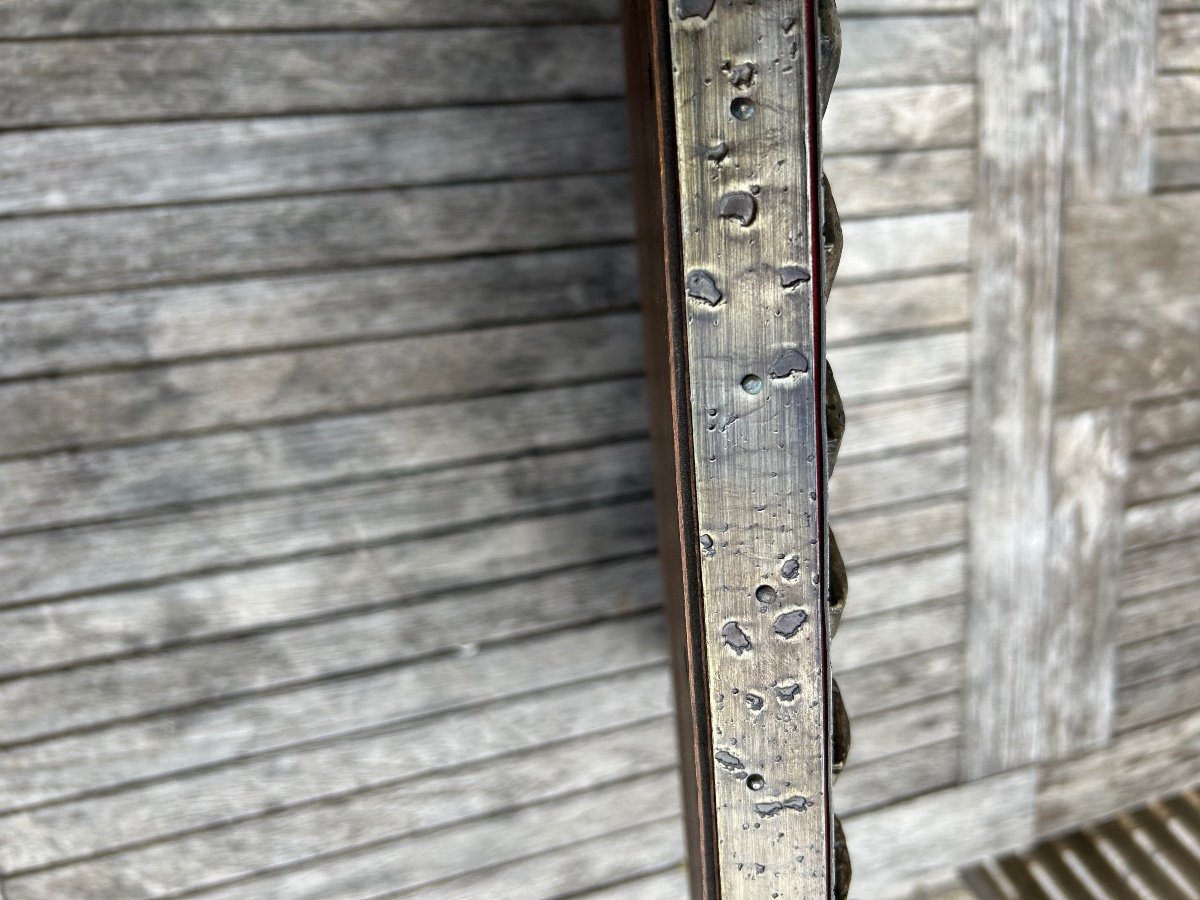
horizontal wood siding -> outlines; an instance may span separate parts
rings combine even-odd
[[[423,897],[680,896],[681,830],[652,514],[621,59],[615,0],[468,2],[13,2],[0,8],[0,386],[0,650],[0,873],[6,898],[176,896],[286,898],[418,893]],[[827,120],[827,167],[845,223],[846,247],[829,323],[830,352],[851,421],[833,489],[833,520],[851,572],[851,595],[834,661],[855,725],[855,750],[836,797],[870,844],[928,792],[957,791],[965,574],[968,236],[975,185],[974,4],[968,0],[843,0],[847,54]],[[856,862],[868,885],[894,863],[863,851]],[[999,827],[989,818],[961,846],[978,847]]]

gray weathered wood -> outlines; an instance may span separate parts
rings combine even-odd
[[[892,505],[940,494],[963,493],[966,487],[967,447],[956,444],[902,455],[890,455],[884,458],[859,462],[851,461],[838,467],[838,478],[830,483],[830,505],[842,514],[860,511],[875,504]]]
[[[650,553],[655,547],[653,517],[648,502],[639,500],[602,506],[596,509],[483,525],[394,544],[332,552],[130,590],[86,594],[76,599],[22,607],[0,613],[13,647],[6,646],[6,674],[41,665],[55,667],[71,661],[153,649],[159,646],[240,633],[336,614],[346,614],[387,603],[414,603],[426,597],[438,599],[455,590],[475,590],[495,579],[527,578],[550,568],[583,565],[601,558]],[[465,542],[473,547],[473,567],[463,567],[456,552]]]
[[[629,154],[625,105],[616,99],[593,102],[542,103],[345,114],[51,129],[0,135],[0,213],[21,213],[182,202],[322,191],[416,185],[615,170],[625,166]]]
[[[938,648],[960,644],[963,637],[963,601],[957,598],[939,599],[866,618],[851,619],[844,622],[845,639],[832,642],[831,655],[835,670],[840,673]],[[839,628],[839,639],[844,635]]]
[[[1039,678],[1041,686],[1038,753],[1043,758],[1061,758],[1105,744],[1111,736],[1114,698],[1115,617],[1119,598],[1120,563],[1123,550],[1124,485],[1128,467],[1128,439],[1125,415],[1105,409],[1056,418],[1053,432],[1052,507],[1044,595],[1035,600],[1044,617]]]
[[[956,546],[964,542],[967,530],[965,501],[959,497],[909,504],[897,509],[843,516],[835,512],[832,519],[839,535],[839,546],[847,564],[859,564],[890,559],[922,551]]]
[[[1200,235],[1194,225],[1200,215],[1200,194],[1184,193],[1122,203],[1076,205],[1069,212],[1064,226],[1064,260],[1060,342],[1064,363],[1060,370],[1059,397],[1063,410],[1072,411],[1144,397],[1200,389],[1200,293]]]
[[[464,334],[440,334],[333,347],[201,361],[157,368],[0,384],[0,414],[6,422],[5,453],[20,454],[91,444],[124,442],[241,425],[361,411],[404,404],[423,404],[472,395],[631,375],[641,372],[640,320],[634,313],[621,313],[556,322],[483,328]],[[545,353],[546,347],[572,347],[571,353]],[[169,396],[173,403],[155,402]]]
[[[961,646],[956,644],[924,652],[902,656],[862,668],[838,671],[838,681],[856,720],[860,717],[917,702],[923,699],[950,691],[960,684],[963,668]]]
[[[843,223],[845,247],[838,273],[838,287],[858,281],[914,274],[924,274],[928,271],[963,267],[968,259],[968,236],[970,228],[970,214],[966,212],[946,212],[850,221]]]
[[[0,125],[23,126],[368,109],[579,97],[617,97],[623,92],[619,37],[614,25],[493,28],[139,37],[0,43],[0,90],[5,96]]]
[[[615,0],[505,0],[481,6],[470,0],[455,0],[431,5],[417,0],[274,0],[249,4],[236,0],[161,3],[157,0],[93,0],[81,3],[70,0],[10,0],[0,11],[0,37],[52,37],[68,35],[264,29],[281,30],[294,29],[503,25],[564,22],[613,21],[618,17]]]
[[[1130,476],[1126,489],[1128,499],[1132,504],[1157,499],[1168,495],[1200,490],[1200,444],[1166,450],[1154,455],[1135,459],[1130,465]]]
[[[1071,98],[1068,126],[1069,189],[1074,198],[1110,199],[1148,194],[1152,185],[1154,152],[1155,38],[1158,17],[1156,4],[1145,0],[1107,0],[1103,3],[1071,0]]]
[[[1121,647],[1118,656],[1117,683],[1123,687],[1134,685],[1146,681],[1179,678],[1200,668],[1200,629],[1195,622],[1193,609],[1193,618],[1174,631],[1156,635],[1143,641]],[[1196,591],[1193,585],[1192,596],[1194,601]]]
[[[1075,824],[1109,815],[1125,807],[1144,802],[1147,797],[1157,797],[1200,780],[1200,713],[1193,712],[1173,720],[1122,735],[1108,747],[1078,758],[1044,766],[1040,772],[1037,802],[1037,828],[1039,834],[1049,834]]]
[[[1148,502],[1130,507],[1125,514],[1126,545],[1132,549],[1148,545],[1171,542],[1196,536],[1200,531],[1200,493],[1190,493]]]
[[[1150,453],[1164,448],[1186,444],[1200,443],[1200,395],[1167,397],[1134,405],[1131,411],[1131,429],[1132,449],[1139,453]]]
[[[625,175],[587,176],[334,194],[320,196],[56,216],[0,220],[0,259],[9,274],[3,295],[71,293],[236,275],[381,264],[426,258],[626,240],[631,236],[629,181]],[[589,209],[587,217],[574,214],[580,207]]]
[[[854,442],[847,446],[845,453],[871,453],[892,447],[909,446],[955,439],[966,435],[968,407],[966,391],[956,390],[909,398],[857,404],[853,396],[846,401],[847,415],[852,416],[855,424]]]
[[[827,153],[900,150],[968,146],[973,142],[976,124],[975,89],[973,85],[954,84],[867,88],[838,90],[831,101],[824,122],[825,148]]]
[[[975,192],[975,169],[973,153],[967,149],[948,149],[898,153],[826,156],[824,168],[827,176],[837,192],[838,209],[843,219],[848,218],[965,208],[969,206]],[[837,320],[841,314],[841,299],[839,295],[838,307],[839,315],[830,317]]]
[[[1161,129],[1174,130],[1193,130],[1200,129],[1200,73],[1160,75],[1157,81],[1156,126]]]
[[[1193,668],[1164,679],[1154,679],[1120,687],[1117,698],[1117,714],[1115,723],[1118,734],[1132,733],[1184,714],[1194,713],[1196,709],[1195,697],[1200,695],[1200,668]]]
[[[1200,69],[1200,12],[1166,12],[1158,16],[1157,51],[1157,62],[1160,70],[1177,70]]]
[[[298,346],[449,331],[629,308],[637,301],[635,261],[631,246],[621,245],[564,250],[490,255],[486,257],[157,288],[44,299],[14,300],[5,305],[5,328],[0,333],[0,373],[5,379],[165,361],[216,354],[237,354]]]
[[[956,548],[872,565],[859,565],[854,568],[855,603],[848,606],[842,620],[847,623],[860,615],[868,615],[898,609],[917,602],[963,595],[966,591],[966,555],[963,549]],[[839,463],[838,477],[842,478],[849,469],[843,470]]]
[[[1180,540],[1133,550],[1126,553],[1123,562],[1121,577],[1122,598],[1130,599],[1158,591],[1190,583],[1196,580],[1197,560],[1200,556],[1200,537],[1190,536]]]
[[[956,783],[960,743],[957,737],[933,743],[926,743],[895,755],[864,763],[859,757],[858,725],[861,719],[855,716],[855,761],[840,775],[836,786],[835,807],[839,816],[844,817],[890,805],[898,801],[947,788]]]
[[[1157,189],[1190,189],[1200,188],[1200,133],[1184,133],[1180,134],[1159,134],[1156,139],[1156,150],[1154,164],[1154,184]]]
[[[1195,623],[1195,613],[1200,595],[1200,579],[1193,583],[1176,586],[1165,591],[1125,601],[1121,605],[1117,615],[1116,634],[1119,645],[1129,645],[1149,640],[1161,635],[1187,628]]]
[[[975,17],[969,15],[915,16],[876,16],[861,18],[848,17],[842,22],[843,46],[837,82],[838,89],[866,86],[926,83],[949,83],[972,81],[975,75]]]
[[[848,840],[855,851],[855,896],[883,900],[898,900],[909,897],[912,880],[923,874],[957,868],[967,862],[1026,845],[1034,837],[1033,804],[1036,778],[1031,770],[1020,770],[962,785],[871,812],[849,817],[845,823]]]
[[[838,283],[835,315],[831,315],[827,324],[827,339],[831,348],[836,348],[839,343],[865,337],[924,329],[962,327],[968,323],[969,288],[968,277],[965,273],[908,278],[901,280],[845,285]],[[833,170],[834,158],[826,158],[826,170]],[[856,448],[848,444],[843,450],[850,452]]]
[[[1036,606],[1045,589],[1045,564],[1051,508],[1050,472],[1060,220],[1066,155],[1063,121],[1067,114],[1069,11],[1062,3],[1029,6],[1016,0],[985,0],[980,5],[980,180],[973,248],[975,265],[971,443],[971,595],[964,765],[967,776],[977,778],[1032,761],[1039,754],[1040,661],[1044,621]]]
[[[398,778],[367,791],[353,790],[323,797],[320,803],[291,804],[284,810],[226,828],[172,841],[175,846],[127,850],[118,858],[72,866],[68,883],[98,891],[115,875],[129,893],[177,891],[382,838],[429,829],[584,790],[599,784],[670,768],[675,758],[670,719],[662,718],[548,745],[520,754],[482,760],[469,767]],[[5,871],[13,874],[181,833],[199,817],[179,809],[184,796],[163,783],[157,789],[128,791],[0,817]],[[103,816],[113,827],[94,829],[89,816]],[[136,814],[152,796],[159,802],[149,815]],[[209,815],[220,816],[220,801],[207,800]],[[79,892],[67,889],[60,874],[57,887],[60,896]],[[237,811],[237,800],[225,796],[225,805]],[[51,886],[43,881],[41,889],[52,895]]]

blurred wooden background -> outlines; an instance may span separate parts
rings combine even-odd
[[[615,0],[270,0],[11,0],[0,7],[0,660],[0,883],[6,898],[682,897],[681,839],[649,489],[620,40]],[[852,762],[837,786],[863,900],[905,895],[918,880],[1200,778],[1200,3],[1168,0],[1156,16],[1137,0],[1037,15],[1031,0],[842,0],[846,53],[826,124],[827,169],[845,221],[846,251],[831,304],[830,345],[850,422],[833,492],[834,522],[851,571],[851,597],[834,660],[855,726]]]

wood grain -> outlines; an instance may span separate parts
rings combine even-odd
[[[432,30],[317,32],[285,34],[192,35],[0,43],[0,88],[6,99],[0,125],[11,127],[155,120],[454,105],[470,103],[620,96],[622,88],[619,36],[611,24],[498,29],[461,27]]]

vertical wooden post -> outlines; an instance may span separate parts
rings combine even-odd
[[[831,573],[825,503],[828,460],[823,315],[824,295],[839,248],[836,226],[825,222],[818,125],[838,47],[832,5],[809,0],[759,4],[730,0],[627,0],[625,13],[640,203],[640,239],[664,563],[676,661],[695,896],[710,898],[832,898],[835,830],[830,801],[832,771],[846,741],[834,746],[835,696],[827,661]],[[833,606],[844,601],[844,573],[833,575]],[[829,419],[840,437],[840,406]],[[827,41],[821,46],[819,18],[825,18]]]

